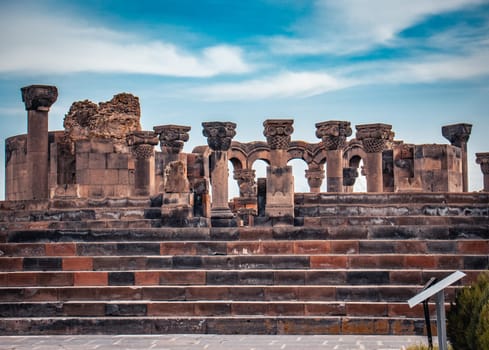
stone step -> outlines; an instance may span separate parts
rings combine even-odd
[[[345,215],[330,215],[332,216],[310,217],[296,218],[296,221],[300,219],[304,226],[319,226],[324,227],[347,226],[410,226],[415,225],[430,226],[463,225],[468,226],[485,225],[489,224],[489,216],[429,216],[425,215],[389,216],[381,216],[367,215],[363,216]]]
[[[106,208],[84,209],[59,209],[37,210],[30,211],[26,210],[0,211],[0,221],[16,223],[43,222],[72,222],[94,220],[129,220],[152,219],[161,219],[161,208],[149,208],[139,207],[127,208],[123,207],[121,208]]]
[[[151,256],[128,255],[122,256],[88,256],[80,257],[76,256],[30,257],[0,257],[0,271],[20,272],[25,271],[129,271],[136,270],[140,271],[164,269],[186,269],[227,270],[238,269],[242,270],[257,269],[286,269],[290,270],[303,269],[388,269],[392,270],[407,269],[439,269],[444,270],[471,269],[484,270],[489,268],[489,258],[487,254],[480,255],[440,254],[361,254],[349,255],[339,254],[317,255],[236,255],[211,256],[187,255],[159,256],[159,251],[153,251]]]
[[[29,211],[41,211],[61,209],[75,209],[120,208],[144,208],[157,207],[161,206],[161,199],[159,202],[157,198],[137,197],[127,197],[123,198],[117,197],[110,198],[73,198],[45,200],[18,200],[4,201],[0,202],[0,212],[9,211],[20,211],[24,210]]]
[[[419,255],[427,254],[432,255],[489,255],[489,239],[433,240],[396,240],[392,239],[372,240],[355,239],[343,240],[275,240],[267,239],[265,235],[246,241],[204,241],[200,240],[190,241],[142,241],[116,242],[112,241],[102,242],[84,242],[10,243],[0,243],[0,257],[49,257],[100,256],[126,256],[183,255],[189,256],[198,255],[203,256],[262,255],[345,255],[345,258],[356,254],[378,254],[387,255],[386,260],[390,254]]]
[[[383,285],[403,286],[407,284],[420,284],[432,277],[447,276],[452,270],[419,270],[414,269],[402,270],[358,269],[300,269],[290,270],[286,269],[238,270],[163,269],[159,270],[139,271],[47,271],[0,272],[0,287],[27,287],[76,286],[112,286],[159,285],[200,285],[204,286],[237,285],[314,285],[330,286],[345,285],[361,285],[366,286]],[[474,280],[481,270],[464,270],[470,276],[466,279]]]
[[[389,206],[394,204],[407,206],[412,205],[467,205],[488,205],[489,201],[489,194],[485,192],[448,193],[418,192],[404,193],[400,192],[396,193],[390,193],[386,192],[384,193],[295,193],[294,199],[295,205],[346,205],[365,204],[369,206],[379,205],[380,206],[385,205]]]
[[[204,300],[213,301],[231,300],[236,301],[309,301],[320,302],[327,301],[350,302],[405,302],[422,290],[423,284],[407,284],[408,278],[406,284],[400,285],[284,285],[171,285],[99,286],[92,285],[71,287],[67,286],[60,286],[44,287],[38,286],[0,287],[0,302],[39,302],[92,301],[200,301]],[[446,301],[450,302],[459,286],[451,286],[446,289]]]
[[[443,204],[436,205],[436,204],[427,205],[413,204],[406,203],[401,205],[397,205],[387,204],[379,205],[359,204],[340,204],[298,205],[294,208],[295,217],[320,217],[337,216],[344,217],[355,216],[379,217],[412,216],[443,217],[458,217],[462,216],[479,217],[487,217],[489,214],[489,207],[487,203],[483,204],[453,204],[449,205]]]
[[[156,317],[165,316],[251,316],[347,316],[356,317],[360,316],[383,317],[411,317],[422,318],[424,314],[422,304],[411,309],[406,302],[352,302],[330,301],[317,302],[311,301],[234,301],[227,300],[219,301],[146,301],[78,301],[56,302],[8,302],[0,304],[0,318],[15,317],[19,318],[44,316],[42,317],[119,317],[152,316]],[[435,303],[430,303],[430,313],[435,314]]]
[[[5,229],[11,231],[45,230],[71,230],[73,231],[78,230],[101,229],[116,229],[149,228],[157,228],[162,226],[160,219],[129,219],[113,220],[94,220],[72,221],[55,221],[15,222],[4,225]]]
[[[82,242],[125,241],[232,241],[267,240],[349,240],[353,239],[366,240],[390,239],[394,240],[419,239],[489,239],[489,222],[485,224],[449,225],[383,225],[312,227],[278,227],[260,228],[256,227],[220,228],[193,227],[187,228],[172,228],[168,227],[152,228],[104,229],[87,229],[65,230],[40,229],[12,230],[6,233],[4,240],[8,242],[69,242],[78,241]]]
[[[104,334],[269,334],[366,334],[389,335],[422,335],[424,330],[424,320],[420,318],[399,317],[395,318],[380,317],[320,316],[274,316],[194,317],[104,317],[84,318],[62,317],[14,318],[0,318],[0,335],[29,335]]]

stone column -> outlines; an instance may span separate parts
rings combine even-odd
[[[382,153],[388,140],[392,140],[393,136],[393,132],[391,131],[392,125],[378,123],[376,124],[371,124],[357,125],[356,128],[357,129],[356,138],[362,142],[364,150],[367,154],[367,158],[365,164],[366,168],[367,192],[383,192],[383,180]]]
[[[190,189],[188,177],[188,168],[187,155],[182,152],[185,143],[189,138],[188,133],[192,127],[177,125],[163,125],[154,127],[154,131],[159,137],[161,150],[163,155],[162,164],[163,174],[163,183],[161,187],[162,197],[162,205],[161,210],[163,226],[172,226],[183,227],[194,226],[200,220],[194,219],[194,196]]]
[[[264,122],[264,135],[270,148],[270,166],[267,167],[267,179],[266,216],[272,219],[272,224],[293,224],[294,212],[294,184],[292,171],[292,167],[287,165],[288,159],[288,150],[291,139],[291,134],[294,132],[292,119],[271,119]]]
[[[255,179],[255,170],[251,169],[234,169],[234,173],[233,177],[238,183],[240,193],[238,198],[234,198],[234,209],[238,214],[241,223],[245,226],[253,226],[254,220],[254,216],[256,216],[258,211],[257,198],[257,185]]]
[[[467,148],[467,143],[469,139],[471,133],[472,125],[470,124],[461,123],[459,124],[448,125],[442,127],[442,135],[450,141],[451,145],[461,148],[462,154],[462,186],[463,192],[468,192],[468,171]]]
[[[489,152],[486,152],[482,153],[476,153],[476,160],[477,164],[480,164],[481,170],[483,174],[484,187],[483,190],[485,192],[489,192]]]
[[[188,132],[191,130],[191,126],[171,125],[163,125],[159,126],[155,126],[153,129],[155,133],[159,136],[161,150],[165,157],[165,163],[167,164],[172,161],[180,160],[184,157],[180,157],[185,142],[189,140],[189,136]]]
[[[128,145],[131,146],[136,159],[135,166],[135,187],[134,194],[138,196],[147,196],[151,194],[152,187],[154,187],[154,173],[151,160],[154,156],[154,146],[158,144],[158,137],[154,132],[146,131],[137,131],[128,135],[127,140]]]
[[[240,197],[251,198],[256,198],[256,187],[255,174],[255,170],[251,169],[235,169],[234,171],[233,178],[237,181],[239,188],[240,193]]]
[[[352,130],[350,126],[350,122],[344,121],[328,121],[316,124],[316,136],[322,139],[322,143],[327,152],[327,165],[326,169],[327,173],[327,192],[343,192],[343,166],[342,162],[343,154],[343,149],[346,143],[346,138],[352,134]]]
[[[48,199],[49,195],[48,176],[49,169],[48,160],[48,112],[53,103],[57,100],[58,92],[56,86],[34,85],[21,88],[22,99],[28,112],[28,125],[27,146],[28,168],[29,175],[27,195],[28,199]]]
[[[325,177],[324,169],[322,166],[312,167],[310,165],[310,168],[305,170],[305,176],[308,182],[308,184],[310,188],[310,192],[315,193],[320,193],[321,191],[321,186]]]
[[[228,178],[229,174],[228,163],[228,157],[227,152],[230,148],[232,139],[236,134],[236,124],[231,122],[202,122],[203,130],[203,134],[207,139],[208,144],[212,152],[210,156],[211,183],[212,189],[211,218],[211,226],[236,226],[236,221],[229,207],[228,200]]]

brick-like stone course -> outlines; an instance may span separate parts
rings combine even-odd
[[[464,196],[436,194],[385,195],[392,201],[382,212],[382,195],[353,195],[357,202],[346,195],[315,195],[315,209],[308,214],[321,215],[304,221],[318,226],[289,227],[179,228],[160,227],[160,207],[152,208],[148,199],[116,199],[58,200],[51,203],[26,204],[33,207],[32,216],[21,209],[7,215],[0,209],[7,232],[4,243],[0,243],[0,315],[4,316],[0,323],[22,332],[59,331],[81,333],[107,326],[107,332],[123,331],[134,332],[201,332],[312,333],[327,330],[344,334],[394,334],[423,332],[422,308],[409,309],[405,301],[420,291],[430,277],[443,278],[456,268],[468,273],[464,283],[475,280],[478,274],[489,267],[489,245],[484,205],[475,205]],[[55,320],[42,319],[28,327],[23,317],[14,325],[8,321],[17,314],[26,318],[44,315]],[[454,296],[457,286],[446,290],[447,304]],[[358,205],[358,198],[363,198],[367,204]],[[309,195],[301,195],[305,204]],[[0,333],[8,332],[0,324]],[[108,167],[109,155],[104,158]]]

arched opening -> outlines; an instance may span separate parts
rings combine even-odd
[[[357,177],[355,178],[354,183],[352,187],[352,191],[355,192],[367,192],[367,183],[365,175],[363,173],[364,163],[362,158],[358,156],[354,156],[350,159],[349,163],[349,167],[352,168],[356,169],[357,173]]]
[[[292,166],[292,171],[294,178],[294,192],[310,192],[310,189],[307,180],[305,176],[305,172],[308,168],[307,164],[304,160],[300,159],[293,159],[288,162],[288,166]]]
[[[267,161],[260,159],[258,159],[253,163],[252,168],[254,171],[255,169],[255,176],[256,180],[259,178],[266,178],[266,170],[268,165]]]
[[[237,182],[234,178],[234,170],[237,169],[241,169],[241,164],[238,162],[233,162],[233,160],[229,160],[228,165],[229,172],[228,179],[228,200],[231,200],[236,197],[239,197],[239,186]]]
[[[261,159],[257,159],[252,165],[252,169],[255,170],[255,178],[257,186],[257,212],[258,216],[265,216],[266,198],[266,184],[267,168],[269,164],[268,161]],[[262,178],[263,180],[258,181]]]

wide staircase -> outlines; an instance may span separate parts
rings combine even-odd
[[[425,331],[422,306],[410,309],[405,301],[417,294],[431,277],[443,278],[455,270],[462,270],[467,274],[461,284],[471,283],[480,272],[489,269],[489,197],[487,193],[446,194],[413,193],[409,194],[296,194],[295,226],[218,228],[177,228],[161,227],[160,207],[149,199],[132,198],[95,200],[89,199],[69,199],[34,202],[0,202],[0,335],[38,334],[101,334],[208,333],[233,334],[421,334]],[[460,284],[447,289],[447,306],[452,299]]]

